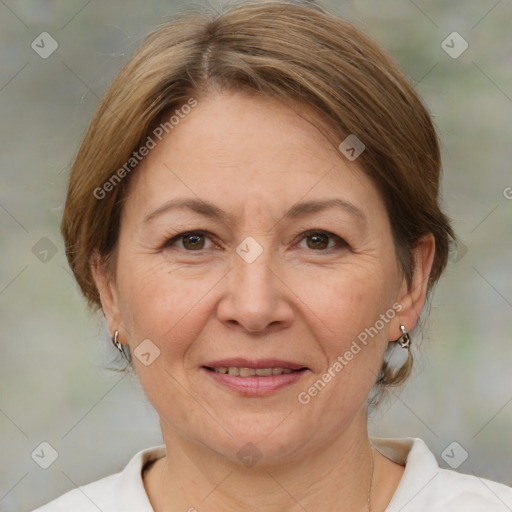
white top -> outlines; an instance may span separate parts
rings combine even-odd
[[[404,473],[386,512],[512,512],[512,488],[507,486],[474,476],[440,468],[434,456],[421,439],[415,438],[399,438],[393,439],[371,438],[373,446],[385,456],[405,466]],[[141,473],[144,465],[165,455],[165,446],[161,445],[137,452],[122,471],[68,492],[50,503],[32,512],[122,512],[154,512],[145,491]]]

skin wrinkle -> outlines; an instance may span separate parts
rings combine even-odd
[[[132,352],[147,337],[160,348],[161,355],[147,368],[134,358],[136,370],[146,395],[159,414],[164,441],[172,456],[158,460],[145,474],[144,483],[155,511],[200,507],[201,500],[209,494],[205,506],[212,510],[266,509],[272,512],[297,507],[290,494],[311,512],[329,507],[343,512],[365,510],[370,467],[366,421],[366,399],[373,386],[389,341],[400,337],[400,322],[410,330],[416,323],[426,297],[426,278],[433,262],[433,238],[419,244],[417,273],[410,289],[399,271],[388,217],[382,199],[369,178],[352,162],[350,167],[311,124],[280,103],[232,93],[220,93],[203,100],[177,128],[153,150],[130,182],[130,192],[122,213],[116,280],[103,289],[102,300],[110,312],[109,329],[125,324],[130,332],[120,332],[120,342],[129,344]],[[248,354],[255,357],[275,357],[297,361],[311,369],[300,382],[265,398],[245,398],[216,384],[199,368],[213,359]],[[306,407],[297,401],[297,393],[308,389],[350,345],[357,334],[372,324],[397,301],[404,308]],[[167,214],[145,230],[141,226],[146,214],[173,197],[189,197],[192,192],[236,215],[237,225],[218,224],[194,214]],[[336,196],[347,199],[365,211],[369,231],[359,232],[350,216],[333,209],[287,224],[274,222],[296,202]],[[204,249],[204,256],[188,255],[184,249],[161,248],[174,219],[187,227],[183,231],[207,230],[219,238],[221,250]],[[304,226],[345,236],[354,250],[343,248],[324,255],[299,242],[301,249],[292,249],[293,233]],[[385,508],[404,470],[375,451],[374,510]],[[258,260],[248,265],[234,251],[244,237],[253,236],[264,249]],[[250,440],[264,455],[256,466],[246,469],[235,455]],[[329,221],[339,215],[340,222]]]

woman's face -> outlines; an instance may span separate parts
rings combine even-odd
[[[334,443],[342,434],[352,437],[364,430],[366,400],[379,372],[388,340],[399,338],[401,323],[412,329],[423,304],[424,280],[418,280],[420,292],[411,294],[399,273],[388,216],[374,184],[353,163],[344,159],[309,122],[275,100],[261,100],[240,94],[220,93],[202,100],[149,154],[131,178],[128,200],[123,208],[115,280],[102,290],[102,300],[110,331],[120,330],[120,341],[129,344],[143,389],[160,416],[164,439],[180,438],[209,448],[232,460],[262,455],[267,463],[298,459]]]

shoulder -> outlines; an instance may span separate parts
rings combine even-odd
[[[33,512],[96,512],[100,511],[105,512],[153,512],[146,493],[142,477],[142,469],[148,463],[165,455],[165,446],[161,445],[143,450],[135,454],[121,472],[110,475],[98,480],[70,491],[50,502],[32,511]]]
[[[72,490],[66,493],[47,504],[40,507],[32,512],[61,512],[73,510],[73,512],[96,512],[100,509],[106,512],[111,509],[114,510],[112,500],[114,496],[113,491],[119,480],[120,472]]]
[[[505,485],[476,476],[460,473],[450,470],[440,469],[437,479],[439,480],[435,487],[440,499],[442,496],[442,505],[439,510],[443,512],[451,512],[459,511],[463,506],[465,512],[506,512],[512,510],[512,488]]]
[[[440,468],[434,455],[423,441],[417,438],[384,439],[375,437],[372,441],[375,448],[387,457],[396,462],[405,466],[405,471],[386,512],[461,512],[510,512],[512,508],[512,488],[505,485],[472,475],[465,474],[450,470]]]

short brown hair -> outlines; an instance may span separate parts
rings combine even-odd
[[[101,256],[106,268],[114,268],[121,211],[130,174],[99,200],[96,193],[130,158],[164,114],[178,108],[194,97],[199,99],[215,88],[273,97],[287,103],[306,107],[328,127],[327,134],[337,145],[349,135],[355,135],[367,148],[356,161],[378,188],[387,208],[400,267],[410,285],[414,264],[412,250],[423,235],[432,233],[435,239],[435,256],[429,279],[429,292],[446,267],[450,241],[456,239],[450,223],[439,207],[440,153],[436,132],[428,112],[412,86],[393,60],[378,45],[350,23],[309,2],[265,1],[236,3],[219,14],[206,10],[186,13],[160,26],[148,36],[113,81],[90,124],[71,169],[67,198],[61,227],[69,263],[89,306],[99,310],[101,306],[99,294],[92,277],[89,260],[96,249]],[[397,384],[406,378],[410,370],[394,373],[385,364],[378,381],[382,386]]]

